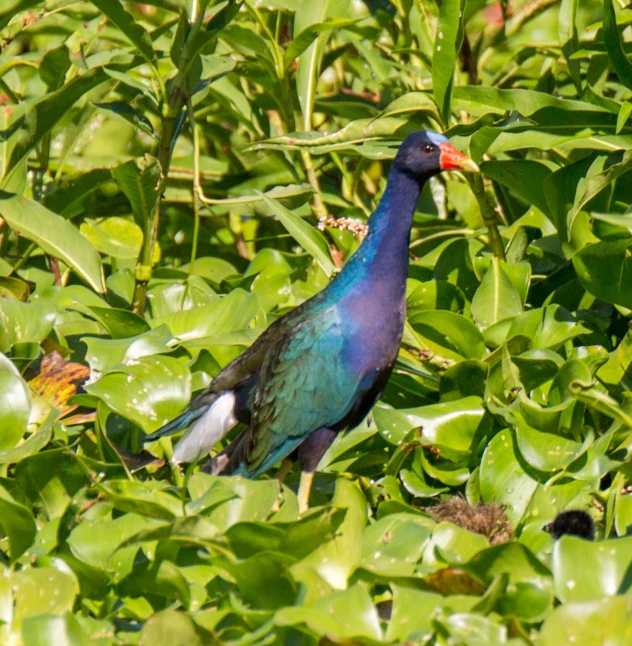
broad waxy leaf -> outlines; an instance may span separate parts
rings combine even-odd
[[[573,259],[573,264],[576,269],[578,277],[587,290],[596,296],[606,301],[627,307],[632,309],[632,272],[631,251],[632,245],[629,240],[621,240],[614,242],[600,242],[596,244],[588,245],[574,254]]]
[[[518,523],[522,517],[537,486],[537,482],[529,474],[525,472],[516,454],[516,449],[511,434],[508,430],[503,430],[496,435],[488,445],[483,457],[480,469],[480,487],[482,499],[487,502],[495,501],[506,506],[506,512],[511,522]]]
[[[86,387],[86,391],[102,400],[108,407],[137,424],[147,433],[158,429],[180,413],[191,397],[189,370],[182,363],[171,357],[161,357],[147,356],[111,370],[94,383]]]
[[[71,223],[33,200],[8,193],[0,191],[0,214],[16,233],[38,244],[45,252],[62,261],[71,268],[98,293],[103,293],[104,289],[101,260],[97,251],[77,230]]]
[[[626,573],[632,560],[632,537],[626,537],[611,541],[588,542],[576,536],[563,536],[555,545],[552,557],[552,566],[555,594],[562,602],[597,601],[603,597],[629,592],[630,581],[626,579]]]
[[[632,637],[632,619],[630,615],[630,595],[614,597],[607,597],[597,601],[577,602],[565,604],[555,609],[547,619],[542,628],[540,643],[544,646],[556,646],[565,640],[570,641],[577,646],[591,646],[600,641],[616,646],[625,646]]]
[[[517,316],[522,312],[522,306],[520,296],[506,273],[502,264],[494,257],[491,267],[486,273],[472,300],[471,311],[474,319],[481,328],[485,328],[505,319]]]

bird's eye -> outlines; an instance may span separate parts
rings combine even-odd
[[[425,144],[422,148],[423,152],[426,153],[430,153],[434,151],[434,146],[433,146],[429,144]]]

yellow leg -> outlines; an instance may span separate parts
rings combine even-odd
[[[299,515],[301,515],[307,511],[309,506],[309,499],[314,476],[314,472],[302,471],[300,479],[298,494]]]
[[[277,471],[275,476],[278,482],[279,490],[279,494],[272,507],[270,512],[275,512],[280,509],[281,499],[280,495],[282,492],[282,486],[285,478],[291,469],[293,462],[290,458],[285,458]]]
[[[280,488],[283,483],[293,464],[292,460],[286,457],[282,462],[278,470],[277,471],[275,476],[279,483]]]

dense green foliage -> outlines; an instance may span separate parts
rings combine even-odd
[[[631,583],[632,467],[632,208],[632,64],[628,58],[632,12],[612,0],[535,0],[495,3],[484,0],[274,0],[210,3],[206,0],[155,0],[145,4],[112,0],[6,0],[0,7],[0,501],[0,643],[18,646],[256,644],[414,644],[623,646],[632,643]],[[143,447],[143,437],[171,419],[276,317],[318,291],[359,242],[337,217],[367,219],[381,193],[389,160],[406,133],[427,127],[445,132],[482,167],[480,176],[442,175],[427,186],[415,217],[411,246],[408,321],[395,373],[369,420],[334,443],[321,463],[308,514],[298,519],[295,468],[280,491],[272,474],[254,482],[168,468],[171,438]],[[423,509],[459,492],[470,502],[501,503],[515,535],[506,542],[433,517]],[[566,536],[556,543],[541,528],[564,508],[588,509],[597,521],[599,538],[594,544]]]

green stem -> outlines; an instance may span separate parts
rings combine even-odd
[[[154,212],[146,224],[143,243],[135,270],[135,287],[132,305],[132,311],[140,316],[144,315],[147,288],[152,272],[152,261],[158,237],[162,196],[166,186],[171,161],[172,143],[176,120],[187,98],[186,93],[186,84],[188,72],[191,62],[191,47],[201,27],[204,16],[204,11],[199,11],[192,18],[192,23],[186,40],[182,48],[178,65],[178,72],[173,81],[169,94],[167,103],[163,102],[163,113],[161,135],[157,155],[162,171],[162,177],[158,188],[160,197],[157,202]]]
[[[197,130],[192,103],[189,97],[187,100],[187,109],[189,116],[189,120],[192,132],[193,144],[193,199],[194,223],[191,256],[189,271],[190,275],[194,273],[194,264],[196,258],[199,234],[200,220],[201,198],[202,192],[200,182],[200,165],[199,161],[200,155],[199,136]]]
[[[159,444],[163,450],[168,462],[174,482],[178,487],[182,487],[184,483],[184,478],[182,473],[178,466],[171,463],[171,459],[173,452],[172,444],[168,438],[160,438]]]
[[[313,200],[313,210],[318,219],[322,219],[327,217],[328,213],[327,209],[321,197],[319,181],[314,168],[311,155],[308,150],[302,149],[301,154],[308,181],[314,191]]]
[[[489,238],[489,245],[494,256],[503,262],[506,260],[502,238],[499,232],[496,212],[485,190],[483,179],[481,175],[477,173],[465,176],[478,203],[484,223],[488,230]]]
[[[32,253],[35,251],[38,245],[33,241],[26,250],[22,257],[17,261],[13,267],[12,272],[10,272],[14,274],[18,272],[27,261]]]

